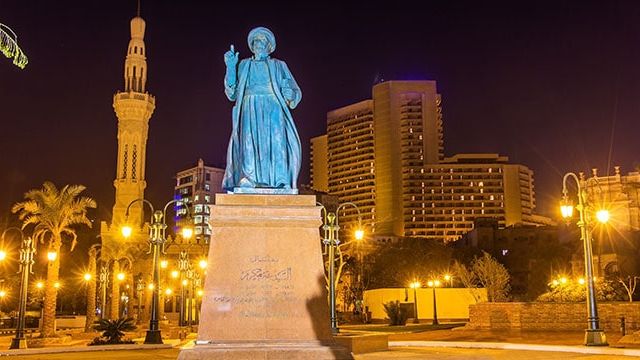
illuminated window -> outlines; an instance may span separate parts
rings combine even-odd
[[[199,224],[203,222],[203,216],[199,215],[198,215],[194,217],[194,222],[195,224]]]

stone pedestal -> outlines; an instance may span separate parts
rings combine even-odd
[[[209,253],[207,273],[197,340],[194,348],[182,350],[178,359],[353,359],[349,351],[335,344],[330,329],[326,285],[323,268],[319,230],[321,223],[320,210],[313,195],[267,195],[217,194],[216,205],[211,207],[210,223],[213,230]]]

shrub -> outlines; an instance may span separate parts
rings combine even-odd
[[[390,321],[388,325],[396,326],[401,325],[405,325],[408,317],[407,311],[401,307],[399,301],[384,303],[383,306],[386,314]]]
[[[101,319],[94,324],[93,328],[98,331],[102,331],[101,337],[97,337],[88,345],[122,344],[127,343],[133,343],[133,341],[126,339],[122,339],[125,334],[124,331],[132,331],[136,329],[133,318],[120,318],[115,320],[105,319]]]
[[[586,299],[586,292],[585,285],[577,282],[567,282],[566,284],[550,285],[550,290],[540,296],[535,300],[541,302],[584,302]],[[622,291],[616,287],[617,284],[611,281],[605,280],[598,280],[595,284],[596,299],[599,301],[624,301],[624,295]]]

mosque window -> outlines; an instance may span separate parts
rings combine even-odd
[[[136,175],[137,157],[137,150],[136,145],[133,145],[132,162],[132,179],[136,179]]]
[[[134,54],[137,54],[137,47],[138,46],[134,47]]]
[[[123,166],[122,179],[126,179],[127,177],[127,172],[128,154],[128,146],[126,143],[124,146],[123,157],[122,162],[123,160]]]

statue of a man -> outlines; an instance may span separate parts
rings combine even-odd
[[[225,93],[229,100],[236,102],[232,112],[233,127],[227,154],[227,163],[222,187],[228,191],[250,192],[255,188],[276,188],[281,193],[297,193],[297,180],[301,163],[301,147],[299,138],[290,109],[294,109],[300,101],[302,96],[301,91],[285,63],[269,56],[276,48],[275,36],[268,28],[258,27],[250,31],[248,38],[248,45],[254,57],[244,59],[238,64],[239,53],[235,52],[233,44],[223,57],[226,65],[225,86]]]

